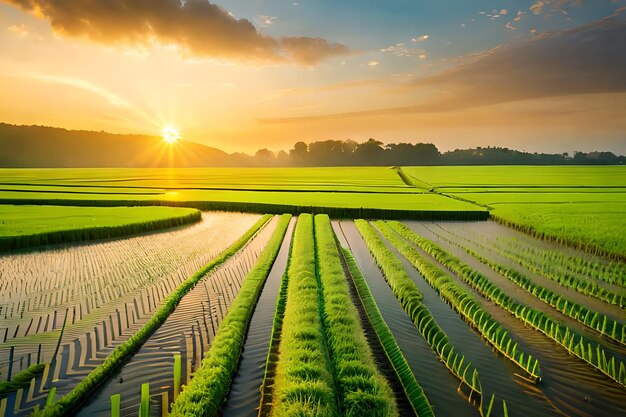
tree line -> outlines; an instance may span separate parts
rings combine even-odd
[[[231,154],[232,161],[235,165],[250,166],[332,166],[411,165],[622,165],[626,164],[626,156],[618,156],[611,152],[582,152],[553,154],[545,153],[533,153],[510,149],[505,147],[481,147],[442,152],[432,143],[385,143],[371,138],[361,143],[351,140],[327,140],[307,143],[299,141],[288,151],[273,152],[268,149],[260,149],[253,156],[240,153]]]

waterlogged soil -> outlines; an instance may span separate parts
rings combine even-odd
[[[624,346],[612,341],[586,326],[575,320],[563,314],[538,298],[526,291],[510,280],[479,261],[462,249],[445,239],[441,239],[435,232],[437,230],[426,223],[425,224],[406,222],[409,228],[436,243],[449,252],[456,256],[471,267],[485,275],[496,285],[518,302],[534,308],[543,312],[553,319],[565,325],[588,340],[599,344],[604,347],[609,355],[614,356],[617,360],[626,362],[626,350]],[[488,254],[480,251],[482,256],[487,256]]]
[[[461,392],[457,391],[459,382],[440,361],[415,326],[393,294],[358,231],[352,221],[332,222],[336,234],[346,241],[354,256],[361,270],[385,321],[389,327],[415,376],[433,407],[437,416],[466,417],[479,415],[477,408],[470,404]]]
[[[274,231],[278,219],[274,218],[237,254],[230,258],[219,267],[205,275],[195,287],[183,297],[175,310],[123,368],[104,384],[80,411],[78,416],[110,416],[110,396],[116,394],[121,394],[121,415],[132,417],[138,415],[139,409],[141,386],[144,382],[150,384],[151,415],[162,415],[164,405],[173,401],[174,391],[174,355],[180,353],[182,358],[182,368],[181,383],[186,384],[194,371],[198,369],[204,355],[208,350],[220,324],[237,294],[245,277],[264,248]]]
[[[180,284],[230,245],[255,223],[259,215],[231,213],[203,212],[202,221],[195,224],[159,232],[153,232],[127,238],[78,244],[59,245],[45,249],[0,256],[0,305],[3,319],[0,328],[0,337],[9,333],[7,340],[0,344],[0,371],[5,379],[10,345],[15,347],[13,375],[28,364],[28,355],[35,362],[39,344],[41,344],[41,362],[51,362],[58,343],[58,355],[49,370],[36,379],[31,395],[26,389],[19,399],[14,392],[7,397],[11,404],[18,400],[15,415],[29,415],[35,405],[43,406],[48,391],[53,382],[57,389],[57,396],[65,395],[93,369],[104,361],[115,347],[129,338],[144,325],[164,298]],[[60,334],[67,311],[66,329]],[[10,327],[11,331],[3,331],[2,326]]]
[[[480,338],[480,334],[469,326],[439,295],[429,284],[411,263],[394,248],[389,242],[385,240],[388,246],[402,262],[405,269],[424,297],[423,303],[431,313],[437,323],[448,336],[456,351],[464,355],[466,361],[470,362],[477,369],[483,390],[485,401],[489,401],[491,395],[495,394],[494,408],[493,415],[502,415],[500,401],[505,400],[509,409],[520,415],[530,415],[535,412],[539,415],[557,415],[546,400],[534,396],[535,387],[514,375],[521,370]]]
[[[271,336],[275,307],[281,284],[281,279],[285,271],[288,260],[291,241],[294,227],[297,220],[294,216],[290,223],[276,259],[271,269],[253,314],[240,359],[239,365],[223,412],[223,417],[257,417],[261,396],[260,388],[262,384]]]
[[[481,233],[481,229],[472,223],[463,223],[451,222],[449,223],[437,223],[428,227],[433,232],[439,234],[443,233],[448,239],[457,240],[463,245],[470,243],[475,251],[501,264],[513,267],[526,275],[537,283],[559,293],[567,298],[591,309],[602,313],[622,323],[626,322],[626,315],[623,308],[616,305],[610,304],[589,295],[583,294],[572,288],[562,286],[557,282],[539,273],[532,272],[518,263],[497,253],[494,246],[500,251],[509,249],[507,243],[519,240],[500,236],[496,233],[502,229],[506,231],[505,227],[493,222],[487,222],[488,226]],[[580,279],[594,280],[599,285],[619,293],[624,293],[626,289],[580,274],[576,273],[575,276]],[[542,242],[536,239],[534,244],[528,241],[532,237],[525,237],[524,245],[538,247]],[[557,244],[553,244],[553,251]]]
[[[626,404],[626,389],[622,387],[583,361],[571,355],[562,347],[538,331],[526,326],[519,320],[498,306],[478,295],[475,291],[471,290],[481,304],[508,332],[522,350],[529,353],[539,361],[543,378],[540,384],[534,387],[520,380],[526,392],[540,400],[549,403],[553,413],[569,416],[609,416],[624,415],[624,404]],[[421,227],[425,225],[431,230],[434,223],[404,222],[411,228],[429,239],[428,230]],[[446,246],[444,240],[431,235],[435,242],[456,255],[462,254],[452,250],[452,245]],[[450,273],[460,284],[469,289],[459,278]],[[480,373],[481,381],[485,385],[485,374]],[[527,415],[543,415],[534,411]],[[422,254],[435,261],[430,257],[420,250]],[[509,408],[511,415],[516,412]],[[501,281],[507,279],[500,276]]]

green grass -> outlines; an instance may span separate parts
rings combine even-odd
[[[412,178],[419,188],[432,188],[437,192],[442,193],[490,207],[493,219],[531,234],[579,248],[588,252],[626,261],[626,234],[621,232],[626,229],[626,166],[475,166],[470,167],[403,167],[404,173]]]
[[[411,262],[424,278],[457,313],[472,326],[476,328],[486,341],[505,357],[522,369],[530,380],[538,383],[541,379],[541,375],[538,360],[517,347],[518,343],[511,338],[506,330],[485,310],[474,296],[460,285],[437,265],[423,256],[410,244],[403,237],[404,229],[394,228],[385,222],[377,221],[375,226],[399,252]],[[401,225],[394,221],[392,224],[396,226]]]
[[[133,336],[117,346],[104,361],[101,365],[97,366],[66,395],[57,401],[47,404],[45,408],[36,414],[42,417],[62,416],[75,413],[77,409],[97,387],[105,381],[131,357],[136,353],[143,344],[165,321],[174,310],[183,296],[193,289],[203,276],[223,263],[229,258],[238,252],[258,231],[262,226],[270,220],[271,215],[265,215],[258,220],[246,233],[214,259],[180,284],[173,292],[166,297],[150,319]]]
[[[200,367],[195,373],[190,385],[185,387],[172,406],[172,416],[217,416],[226,399],[239,362],[240,355],[251,318],[267,277],[278,253],[291,218],[288,214],[281,217],[273,234],[263,251],[250,271],[246,276],[239,292],[222,323],[205,356]]]
[[[607,354],[605,350],[598,344],[587,340],[559,322],[551,318],[543,312],[516,301],[503,291],[483,274],[473,269],[458,258],[440,247],[431,241],[422,237],[398,222],[392,222],[394,228],[402,233],[405,237],[452,271],[465,282],[486,298],[494,302],[526,324],[541,332],[563,347],[570,353],[586,362],[622,386],[626,386],[626,364]]]
[[[304,214],[299,217],[295,230],[288,271],[287,300],[283,319],[278,361],[272,395],[272,406],[270,416],[275,417],[293,416],[332,417],[338,415],[337,391],[333,378],[333,374],[327,350],[321,312],[320,290],[316,274],[313,216]]]
[[[484,208],[428,193],[406,185],[393,169],[385,167],[351,167],[347,168],[212,168],[188,169],[0,169],[3,180],[0,186],[0,201],[7,203],[55,204],[130,205],[160,204],[181,205],[206,209],[235,209],[239,207],[246,211],[299,213],[304,212],[325,213],[337,216],[380,216],[380,211],[410,211],[403,216],[416,217],[422,211],[438,213],[442,217],[453,215],[447,212],[485,212]],[[403,217],[398,213],[395,218]]]
[[[372,417],[399,416],[393,393],[382,375],[378,371],[358,318],[358,313],[350,297],[349,290],[338,247],[328,215],[317,215],[314,219],[317,262],[317,273],[322,291],[322,305],[324,326],[326,338],[339,400],[340,415],[347,417],[359,417],[366,415]]]
[[[351,278],[354,282],[355,287],[366,314],[386,355],[393,367],[395,372],[408,400],[416,415],[422,417],[433,417],[434,413],[432,407],[427,398],[422,388],[417,381],[403,354],[386,322],[384,320],[364,277],[361,272],[352,254],[349,249],[342,248],[343,254],[349,269]]]
[[[162,207],[115,207],[111,208],[97,207],[22,206],[0,205],[0,249],[14,249],[49,244],[89,240],[93,239],[118,237],[190,223],[200,220],[201,214],[197,209]]]
[[[355,220],[356,225],[374,258],[384,274],[386,280],[395,296],[433,351],[445,365],[452,374],[461,381],[461,386],[468,390],[469,398],[479,401],[482,411],[482,390],[477,370],[469,362],[465,362],[464,356],[456,352],[447,335],[439,326],[430,312],[422,303],[423,296],[404,268],[400,260],[386,245],[373,227],[366,220]]]
[[[44,372],[45,364],[34,364],[30,366],[26,369],[18,373],[12,377],[11,381],[0,381],[0,397],[4,397],[10,392],[29,387],[32,379],[33,378],[43,373]]]

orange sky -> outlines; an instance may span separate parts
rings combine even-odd
[[[353,21],[342,26],[330,16],[332,6],[323,2],[313,10],[308,4],[268,1],[255,7],[190,0],[182,7],[176,0],[154,0],[151,10],[141,10],[143,2],[122,1],[132,6],[122,11],[62,0],[0,0],[0,121],[17,124],[33,124],[124,133],[158,134],[167,123],[178,127],[184,138],[231,151],[254,152],[257,148],[289,149],[294,142],[333,139],[433,142],[442,150],[492,144],[533,151],[609,150],[626,154],[626,13],[619,2],[601,1],[594,5],[557,2],[566,14],[556,14],[548,2],[538,9],[537,2],[529,1],[519,11],[510,7],[511,2],[478,1],[473,5],[464,4],[454,15],[431,7],[403,9],[405,2],[390,2],[390,10],[377,10],[381,2],[360,9],[354,1]],[[402,13],[418,22],[396,20]]]

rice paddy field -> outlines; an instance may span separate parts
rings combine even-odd
[[[368,167],[360,168],[138,170],[121,169],[3,170],[0,176],[0,235],[29,242],[0,248],[0,416],[216,416],[237,417],[328,416],[619,416],[626,411],[626,199],[626,171],[621,167]]]

